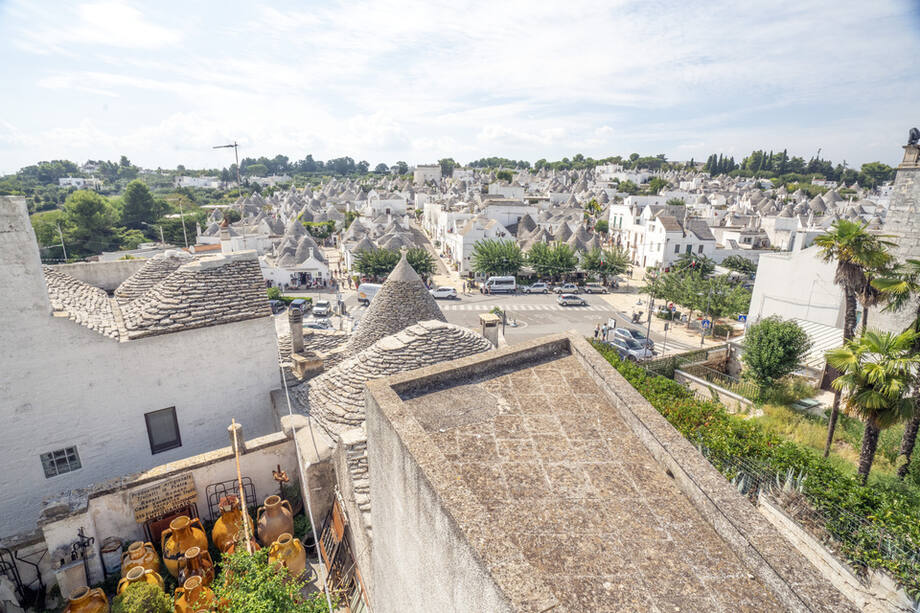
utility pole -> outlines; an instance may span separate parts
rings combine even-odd
[[[65,261],[67,260],[67,256],[66,249],[64,242],[63,235],[61,229],[60,223],[57,223],[57,228],[61,242],[61,246],[63,251],[63,256]]]
[[[219,146],[214,146],[213,149],[228,148],[233,148],[235,154],[236,168],[238,191],[238,196],[242,198],[241,187],[240,170],[238,154],[238,144],[235,140],[232,144],[223,145]]]
[[[189,247],[184,216],[184,211],[182,205],[182,198],[180,195],[176,200],[180,209],[180,215],[182,223],[183,233],[185,245],[186,250]],[[161,230],[162,233],[162,227]]]

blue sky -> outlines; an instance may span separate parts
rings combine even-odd
[[[670,159],[704,159],[712,151],[740,157],[754,148],[783,149],[809,158],[820,146],[824,157],[854,165],[873,160],[897,163],[909,127],[920,124],[920,21],[915,1],[859,1],[773,0],[769,2],[592,1],[540,2],[527,1],[401,0],[293,3],[70,1],[0,0],[0,52],[5,89],[0,99],[0,171],[9,171],[42,159],[116,159],[123,153],[141,166],[225,166],[230,159],[210,146],[237,139],[245,156],[285,154],[296,160],[311,152],[318,160],[345,155],[370,161],[424,163],[449,155],[462,162],[490,155],[529,159],[557,159],[579,153],[595,156],[666,153]]]

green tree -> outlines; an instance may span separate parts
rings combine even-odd
[[[506,181],[510,183],[513,179],[513,173],[509,170],[499,170],[496,174],[496,179],[499,181]]]
[[[67,221],[68,233],[65,238],[68,248],[68,254],[81,255],[89,255],[116,248],[118,241],[114,225],[117,217],[115,209],[107,199],[95,192],[87,190],[77,190],[68,197],[63,206],[63,210]]]
[[[174,609],[172,599],[163,592],[158,586],[147,583],[135,583],[130,585],[113,600],[112,613],[172,613]]]
[[[570,246],[564,243],[556,242],[551,244],[537,243],[532,246],[526,257],[527,264],[541,277],[550,277],[554,278],[563,277],[574,271],[578,263],[578,256]]]
[[[757,269],[757,265],[752,262],[748,259],[739,255],[732,255],[724,259],[721,265],[726,268],[739,272],[750,275],[755,273]]]
[[[671,270],[679,274],[701,273],[703,276],[712,274],[715,270],[715,262],[710,258],[702,254],[694,254],[682,253],[671,266]]]
[[[353,268],[361,274],[378,280],[384,278],[393,270],[400,259],[400,253],[394,250],[380,248],[361,251],[356,254]],[[423,248],[414,247],[407,250],[406,257],[407,261],[418,274],[424,278],[429,277],[434,271],[434,261],[431,255]]]
[[[389,172],[389,168],[387,164],[383,163],[380,163],[375,167],[374,172],[378,174],[385,174]]]
[[[639,190],[638,186],[632,181],[626,180],[627,181],[622,181],[618,184],[617,189],[618,192],[625,193],[632,195],[637,194]]]
[[[911,352],[917,337],[911,329],[897,335],[887,332],[882,333],[870,330],[858,338],[848,340],[843,347],[829,351],[826,359],[840,374],[832,383],[833,387],[845,395],[845,406],[848,411],[862,419],[865,423],[858,468],[859,480],[865,485],[872,465],[881,430],[911,417],[914,411],[914,403],[907,393],[913,380],[913,373],[920,359]]]
[[[243,173],[250,176],[264,177],[268,175],[268,169],[266,165],[262,164],[254,164],[250,165],[247,165],[244,170]]]
[[[669,186],[668,181],[660,177],[655,176],[651,179],[649,183],[648,191],[652,194],[657,194]]]
[[[601,219],[596,221],[594,227],[596,232],[603,234],[607,234],[609,231],[609,221],[605,219]]]
[[[265,548],[251,554],[240,548],[236,553],[222,555],[219,574],[212,585],[217,601],[223,603],[221,607],[222,613],[329,613],[325,597],[321,591],[306,596],[302,595],[306,583],[300,580],[292,580],[283,567],[268,563],[269,548]],[[333,598],[333,608],[337,605]]]
[[[628,253],[623,249],[619,248],[607,249],[594,248],[584,254],[582,258],[581,266],[583,270],[597,274],[602,276],[604,284],[607,284],[607,276],[621,274],[627,270],[630,262]]]
[[[460,165],[452,159],[454,158],[445,158],[438,161],[441,168],[442,177],[448,177],[452,176],[453,170],[454,168]]]
[[[127,185],[122,200],[122,224],[129,228],[140,229],[147,223],[152,223],[164,213],[161,204],[154,199],[146,184],[139,180],[133,180]]]
[[[485,276],[497,276],[516,275],[524,264],[524,256],[519,246],[513,240],[482,239],[474,244],[471,259],[471,264],[473,271]]]
[[[681,198],[671,198],[666,201],[666,205],[671,206],[685,206],[685,201]]]
[[[892,179],[894,174],[894,169],[886,164],[879,162],[871,162],[862,165],[861,170],[858,176],[858,180],[860,184],[866,187],[874,188],[883,183]]]
[[[408,164],[403,161],[397,161],[393,166],[396,170],[396,174],[400,175],[404,175],[408,173]]]
[[[821,255],[825,262],[837,261],[834,282],[843,289],[845,313],[844,317],[843,338],[845,342],[853,338],[856,326],[856,306],[858,297],[863,294],[869,282],[868,271],[878,270],[887,262],[889,257],[885,252],[885,243],[867,231],[866,225],[846,220],[835,221],[829,230],[815,239],[814,244],[820,248]],[[829,455],[838,418],[841,395],[838,390],[835,394],[829,419],[824,457]],[[867,317],[867,313],[863,312],[863,318]]]
[[[58,224],[67,224],[66,215],[64,211],[57,209],[33,214],[30,218],[37,239],[40,246],[59,245],[61,241],[58,231]],[[67,228],[62,225],[62,231],[66,232]]]
[[[913,320],[907,328],[918,335],[911,350],[914,355],[920,355],[920,260],[907,259],[904,264],[891,274],[872,281],[872,285],[886,295],[887,303],[886,310],[895,311],[910,309]],[[898,477],[903,480],[910,470],[911,461],[920,425],[920,396],[916,390],[920,390],[920,376],[914,380],[914,414],[905,426],[898,454]]]
[[[766,389],[795,370],[810,347],[810,341],[807,335],[794,320],[782,320],[775,316],[762,320],[750,326],[744,335],[742,360],[745,366],[744,376],[756,384],[762,397]]]

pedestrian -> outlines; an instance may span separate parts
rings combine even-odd
[[[596,326],[594,330],[594,336],[595,340],[598,340],[598,338],[600,331],[600,324],[596,324]]]
[[[604,323],[601,329],[603,341],[607,341],[608,331],[608,327],[606,323]]]

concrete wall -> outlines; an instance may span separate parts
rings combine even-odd
[[[131,260],[119,260],[108,262],[82,262],[54,265],[53,268],[77,279],[110,292],[117,288],[120,284],[143,266],[148,261],[144,259],[133,259]]]
[[[772,315],[778,315],[784,319],[798,318],[834,327],[843,327],[843,300],[840,288],[834,284],[835,264],[824,262],[818,255],[818,247],[812,247],[801,251],[779,254],[765,254],[760,257],[750,308],[747,319],[749,324]]]
[[[197,506],[201,520],[209,519],[206,489],[208,485],[236,479],[236,465],[232,448],[228,446],[161,466],[113,485],[101,484],[70,512],[43,523],[42,532],[47,550],[46,584],[53,584],[53,571],[76,538],[77,532],[82,527],[87,536],[95,538],[95,545],[90,560],[90,584],[103,580],[103,570],[98,548],[100,543],[109,536],[127,540],[144,540],[143,525],[135,522],[131,493],[191,472],[197,491]],[[277,484],[272,477],[272,471],[280,464],[292,477],[296,476],[296,452],[292,440],[280,432],[246,441],[247,452],[240,456],[241,475],[252,480],[259,505],[269,496],[277,493]],[[215,430],[229,442],[226,429],[215,425]]]
[[[371,607],[375,613],[402,613],[406,611],[435,611],[442,613],[479,611],[497,613],[512,611],[509,604],[464,537],[459,527],[444,510],[436,493],[392,426],[383,415],[373,396],[367,393],[367,425],[369,466],[374,467],[370,473],[373,524],[377,527],[374,536],[372,577],[364,576],[371,596]]]
[[[740,395],[732,392],[705,380],[680,370],[674,370],[674,380],[694,391],[697,395],[706,400],[716,400],[725,406],[731,412],[746,412],[754,408],[754,403]]]
[[[44,497],[221,447],[226,443],[226,427],[234,417],[251,437],[274,432],[269,393],[280,384],[273,320],[267,317],[119,343],[65,318],[52,317],[35,241],[22,201],[20,210],[8,199],[0,199],[0,374],[0,468],[0,539],[33,530]],[[144,413],[175,406],[183,446],[151,455]],[[81,469],[46,479],[39,455],[75,445],[82,465]]]

